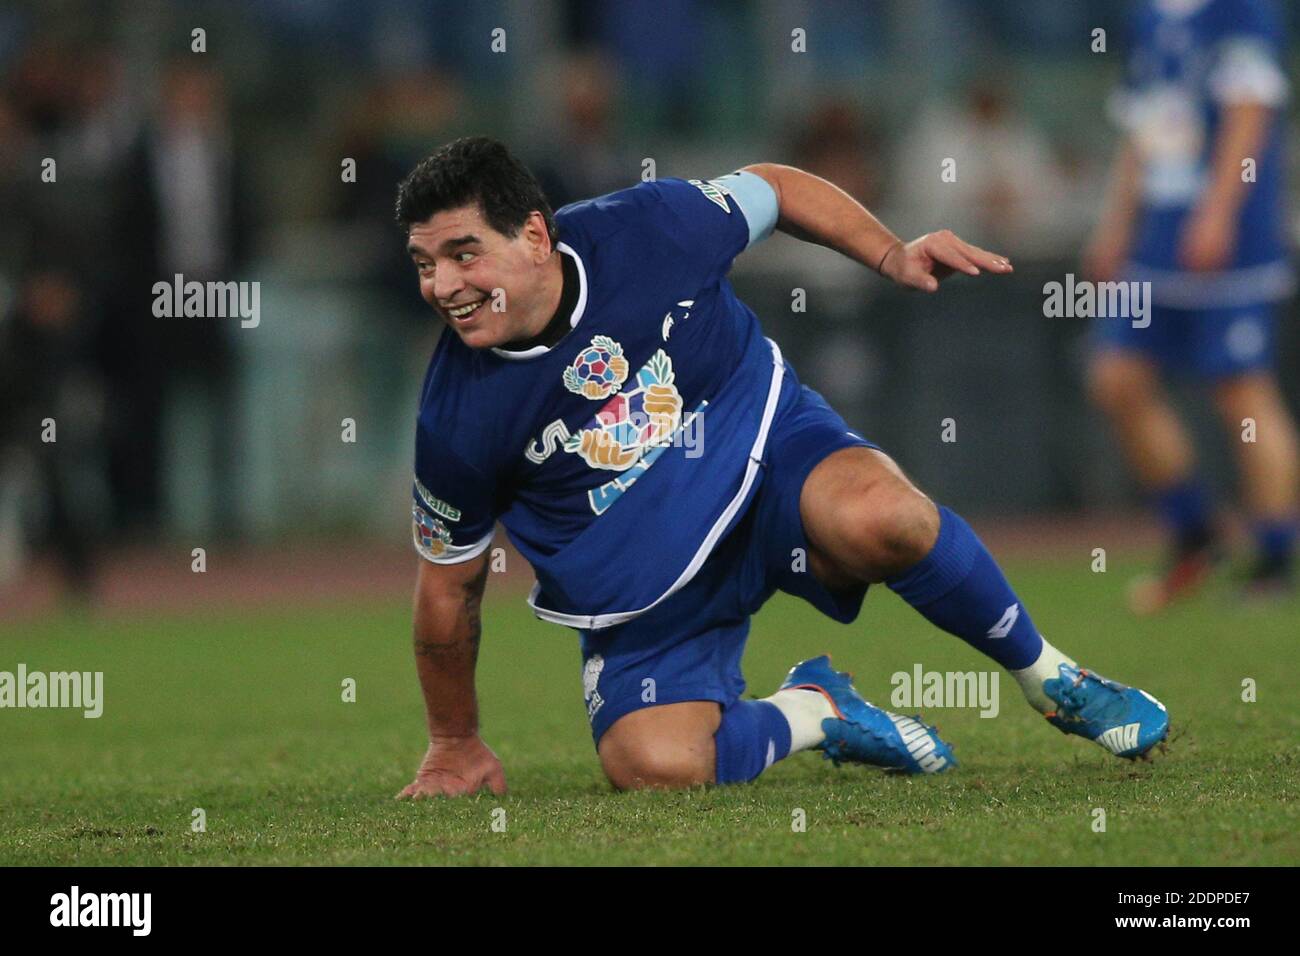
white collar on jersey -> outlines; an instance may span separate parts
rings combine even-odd
[[[579,279],[579,289],[577,302],[571,315],[569,324],[571,329],[577,326],[584,314],[588,294],[586,273],[584,263],[575,251],[565,243],[559,242],[556,247],[558,251],[571,257],[575,262]],[[512,351],[494,347],[490,350],[500,357],[510,360],[524,360],[534,358],[549,352],[554,346],[539,345],[523,351]]]

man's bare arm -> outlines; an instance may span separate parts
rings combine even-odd
[[[1126,140],[1120,148],[1112,165],[1101,213],[1083,256],[1084,272],[1095,281],[1109,281],[1116,277],[1129,253],[1133,227],[1137,215],[1139,199],[1141,167],[1137,146],[1130,140]]]
[[[481,606],[488,568],[486,554],[461,564],[437,565],[422,559],[418,573],[413,615],[413,640],[417,672],[425,700],[430,739],[473,736],[479,730],[474,678],[481,636]]]
[[[438,565],[421,559],[415,594],[413,632],[416,667],[425,703],[430,746],[414,781],[399,794],[399,798],[471,794],[486,786],[498,794],[505,791],[504,775],[499,761],[478,736],[478,710],[475,689],[475,670],[481,636],[481,606],[488,570],[487,554],[460,564]]]
[[[742,168],[765,179],[776,193],[778,208],[777,228],[793,237],[830,248],[881,273],[900,284],[930,292],[937,290],[939,281],[956,270],[974,276],[983,269],[1002,274],[1013,270],[1006,258],[966,243],[947,230],[929,233],[910,242],[904,242],[847,193],[825,179],[794,167],[761,162]]]
[[[1179,253],[1182,266],[1195,270],[1216,270],[1224,268],[1232,258],[1237,243],[1238,215],[1250,184],[1243,176],[1242,162],[1247,159],[1260,160],[1275,109],[1263,103],[1243,102],[1224,107],[1222,120],[1213,149],[1207,187],[1184,227]]]
[[[1251,158],[1258,159],[1263,151],[1275,110],[1271,105],[1252,102],[1241,102],[1224,107],[1222,120],[1213,153],[1210,183],[1203,200],[1205,204],[1222,207],[1226,215],[1235,216],[1245,198],[1249,184],[1243,176],[1242,160]]]

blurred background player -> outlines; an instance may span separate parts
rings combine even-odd
[[[1089,380],[1093,398],[1112,422],[1125,457],[1160,511],[1172,539],[1171,554],[1160,576],[1134,583],[1134,610],[1150,612],[1195,589],[1206,577],[1221,552],[1220,532],[1185,426],[1175,412],[1162,379],[1168,372],[1188,373],[1208,388],[1235,452],[1244,503],[1253,526],[1256,556],[1248,574],[1248,594],[1272,594],[1290,588],[1297,520],[1297,443],[1294,423],[1279,392],[1274,373],[1276,305],[1293,291],[1294,277],[1287,257],[1284,224],[1282,105],[1287,95],[1280,12],[1270,0],[1151,0],[1137,10],[1124,83],[1114,100],[1114,113],[1127,135],[1116,160],[1105,208],[1084,259],[1092,279],[1151,282],[1150,326],[1139,328],[1124,318],[1098,318]],[[1242,432],[1254,421],[1254,441]]]

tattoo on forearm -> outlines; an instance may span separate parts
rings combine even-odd
[[[462,639],[455,639],[448,641],[435,641],[427,640],[416,637],[414,641],[414,648],[416,656],[425,658],[435,661],[444,661],[455,660],[464,656],[466,641]]]
[[[463,607],[466,632],[450,640],[442,641],[426,639],[416,634],[414,640],[415,655],[438,663],[463,659],[468,649],[471,660],[476,664],[481,637],[481,606],[488,570],[486,563],[479,574],[463,585]]]

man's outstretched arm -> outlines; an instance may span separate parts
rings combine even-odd
[[[905,243],[853,198],[829,181],[794,167],[761,162],[742,169],[765,179],[776,193],[778,210],[777,228],[797,238],[831,248],[881,273],[899,284],[929,292],[937,291],[939,281],[956,271],[976,276],[983,270],[1001,274],[1013,271],[1007,258],[968,244],[947,230],[930,233]]]
[[[474,678],[481,632],[480,610],[488,569],[487,553],[458,564],[440,565],[421,559],[414,600],[414,648],[417,671],[425,701],[430,746],[413,782],[398,794],[398,799],[473,794],[486,786],[497,794],[505,793],[506,785],[501,763],[478,735],[478,715]]]

